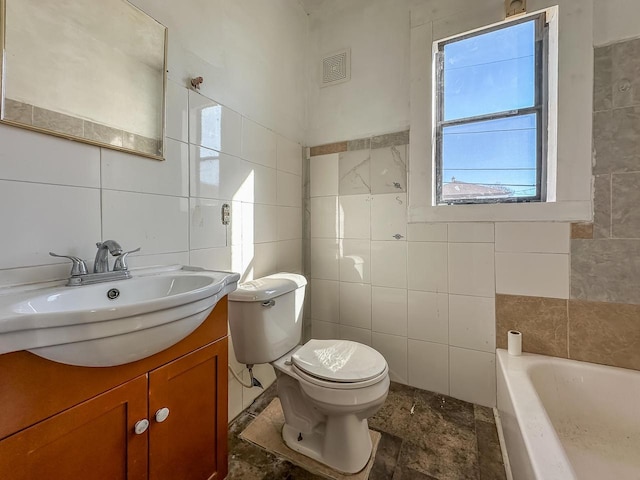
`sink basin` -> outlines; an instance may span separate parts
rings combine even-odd
[[[114,281],[84,286],[70,287],[59,285],[25,288],[13,288],[0,293],[0,354],[24,350],[57,362],[74,365],[95,367],[120,365],[148,357],[173,345],[194,331],[206,318],[221,298],[235,289],[240,276],[235,273],[211,271],[179,266],[169,266],[133,271],[131,279]]]

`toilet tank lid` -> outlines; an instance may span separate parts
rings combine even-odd
[[[306,278],[301,275],[282,272],[239,284],[236,291],[229,294],[229,300],[237,302],[256,302],[269,300],[303,287],[307,284]]]

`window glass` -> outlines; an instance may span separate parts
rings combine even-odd
[[[444,48],[444,121],[530,107],[535,104],[535,21],[520,24],[446,44]]]
[[[540,16],[535,18],[442,42],[438,47],[440,54],[436,85],[438,97],[436,163],[436,191],[438,203],[480,203],[488,201],[543,201],[542,183],[544,127],[543,108],[542,48],[537,37],[538,25],[544,18]]]
[[[537,146],[536,117],[535,114],[469,123],[443,128],[442,163],[442,200],[447,200],[479,197],[488,198],[530,197],[536,195],[537,160],[536,156]]]

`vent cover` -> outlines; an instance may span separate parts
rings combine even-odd
[[[321,86],[324,87],[344,82],[349,81],[351,76],[350,65],[350,49],[345,49],[325,56],[322,61],[322,73]]]

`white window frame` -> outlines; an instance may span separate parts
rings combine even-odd
[[[591,0],[530,0],[527,5],[535,10],[530,16],[545,13],[549,24],[547,150],[546,202],[448,205],[437,205],[435,200],[434,127],[435,123],[434,61],[438,42],[457,36],[504,24],[504,3],[497,0],[482,0],[472,9],[440,12],[427,6],[412,10],[411,41],[411,133],[409,171],[409,222],[504,221],[588,221],[592,219],[591,189],[591,137],[592,115],[593,49]],[[563,25],[561,42],[558,35],[559,24]]]
[[[446,39],[434,42],[435,68],[434,96],[436,100],[434,128],[435,143],[434,154],[434,164],[436,172],[435,187],[436,205],[459,204],[506,203],[533,201],[546,201],[546,155],[547,109],[546,66],[548,53],[547,22],[545,13],[538,15],[521,15],[502,24],[470,33],[468,32]],[[446,45],[474,37],[494,32],[528,22],[534,22],[536,39],[534,43],[535,56],[534,83],[534,102],[532,106],[513,110],[480,114],[474,117],[466,117],[448,121],[444,120],[444,97],[445,93],[444,74],[444,49]],[[443,153],[444,129],[450,125],[464,125],[474,122],[518,117],[535,113],[536,119],[536,193],[526,198],[516,197],[492,198],[472,197],[447,201],[443,197]]]

